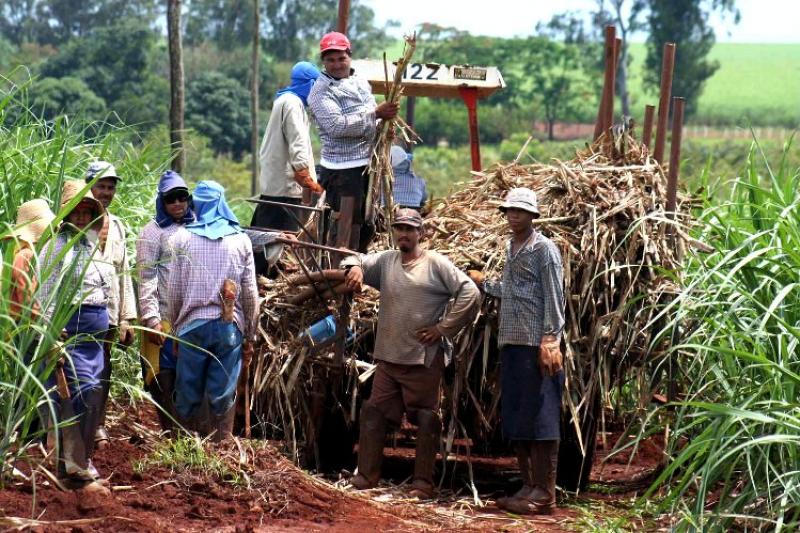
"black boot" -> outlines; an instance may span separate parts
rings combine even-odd
[[[173,429],[176,416],[174,401],[175,369],[161,369],[159,373],[154,376],[149,388],[154,401],[158,407],[157,412],[162,430],[170,433]]]
[[[365,403],[362,407],[360,415],[358,462],[358,473],[349,481],[356,489],[361,490],[372,488],[376,486],[379,480],[383,455],[383,448],[386,436],[387,421],[381,411],[369,403]]]
[[[534,489],[529,496],[534,514],[551,514],[556,508],[556,476],[559,444],[559,440],[534,441],[532,461],[534,480]]]
[[[415,463],[414,478],[411,485],[410,496],[422,499],[429,499],[433,497],[434,493],[433,477],[437,452],[440,448],[441,434],[441,422],[437,413],[430,410],[418,410],[417,415],[418,429],[416,438]]]

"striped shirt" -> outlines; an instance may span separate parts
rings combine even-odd
[[[322,145],[320,163],[323,167],[336,170],[365,166],[369,163],[377,127],[375,114],[376,102],[368,82],[351,72],[351,76],[338,80],[325,73],[320,75],[313,86],[308,98],[309,108],[314,119],[318,126]]]
[[[515,345],[540,346],[542,335],[554,335],[560,338],[564,325],[563,265],[559,250],[551,240],[535,231],[530,240],[513,256],[511,252],[511,240],[508,241],[505,267],[500,281],[485,281],[484,286],[486,293],[501,299],[499,322],[498,342],[501,347],[508,344]]]
[[[192,322],[216,320],[222,316],[222,301],[220,293],[225,279],[230,279],[238,284],[239,292],[234,309],[234,319],[245,340],[253,340],[257,331],[258,321],[258,293],[256,283],[252,246],[249,238],[243,232],[214,240],[194,234],[181,227],[172,238],[173,252],[172,266],[167,285],[167,295],[168,307],[167,320],[180,335]]]
[[[449,355],[446,345],[426,346],[417,341],[416,333],[419,329],[435,325],[444,337],[447,344],[474,315],[480,303],[480,292],[473,282],[444,256],[435,252],[426,250],[421,257],[408,264],[403,264],[399,250],[390,250],[356,257],[352,256],[342,260],[342,266],[361,264],[364,276],[364,283],[377,289],[381,292],[375,345],[373,359],[404,365],[430,365],[438,352],[444,348],[447,362]]]
[[[136,242],[136,262],[139,279],[138,287],[140,316],[141,323],[146,326],[152,328],[166,318],[168,305],[167,294],[167,284],[171,268],[171,260],[173,253],[171,239],[182,226],[174,223],[164,228],[159,227],[155,220],[151,220],[142,230]]]
[[[83,235],[72,248],[68,248],[59,260],[60,255],[74,235],[68,231],[61,231],[42,248],[39,255],[39,279],[43,279],[38,292],[38,299],[43,311],[43,316],[49,321],[53,318],[59,290],[74,291],[72,303],[83,305],[92,305],[107,306],[112,296],[112,283],[116,280],[114,265],[100,257],[99,249]]]

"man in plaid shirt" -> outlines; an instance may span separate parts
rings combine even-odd
[[[308,97],[309,108],[318,127],[321,141],[320,184],[325,188],[328,202],[334,211],[334,218],[338,219],[341,196],[352,196],[355,200],[353,223],[361,225],[359,251],[365,252],[368,245],[374,235],[374,224],[364,220],[368,180],[367,171],[377,130],[377,120],[394,118],[398,110],[398,104],[386,102],[377,105],[368,81],[357,76],[351,66],[351,46],[347,36],[337,32],[331,32],[322,37],[320,44],[321,55],[324,70],[315,83]]]
[[[480,271],[468,271],[470,278],[490,295],[501,299],[498,338],[501,356],[502,422],[504,436],[514,442],[524,485],[514,496],[498,499],[497,506],[515,513],[530,514],[551,514],[555,507],[555,485],[560,433],[560,410],[564,378],[560,340],[564,325],[563,264],[558,248],[552,241],[534,229],[532,221],[539,216],[536,194],[530,189],[516,188],[509,191],[505,202],[500,208],[506,215],[513,236],[507,244],[506,260],[501,280],[486,281]]]

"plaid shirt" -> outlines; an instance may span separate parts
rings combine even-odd
[[[182,226],[174,223],[164,228],[159,227],[155,220],[151,220],[142,230],[136,242],[136,263],[139,276],[138,290],[141,321],[147,327],[153,327],[161,322],[162,317],[166,318],[168,305],[167,294],[167,284],[171,270],[172,245],[171,239]]]
[[[418,208],[424,205],[427,198],[426,181],[409,171],[407,172],[399,172],[395,174],[393,185],[393,194],[394,204],[400,206]]]
[[[323,72],[314,84],[308,98],[309,108],[318,126],[322,145],[320,165],[330,169],[345,169],[368,165],[371,156],[372,146],[376,133],[375,101],[369,83],[353,74],[349,77],[338,80]]]
[[[511,255],[511,239],[507,244],[506,261],[501,281],[485,281],[484,288],[488,294],[502,299],[500,307],[498,342],[501,347],[507,344],[533,346],[540,346],[542,335],[554,335],[560,338],[564,325],[563,265],[559,250],[551,240],[537,232],[531,238],[515,255]]]
[[[213,240],[192,233],[181,227],[172,238],[173,253],[172,266],[167,285],[168,312],[167,319],[172,325],[174,331],[180,332],[182,328],[197,320],[215,320],[222,316],[222,303],[220,293],[225,279],[230,279],[237,283],[239,291],[234,310],[234,320],[246,340],[253,340],[257,331],[258,321],[258,294],[255,275],[252,245],[246,234],[240,233]]]
[[[54,314],[58,290],[62,287],[66,290],[73,290],[78,287],[73,298],[74,304],[107,306],[112,296],[112,283],[116,280],[115,269],[112,263],[102,259],[94,244],[84,236],[79,239],[72,248],[67,250],[61,260],[57,261],[59,255],[74,235],[66,231],[61,231],[42,248],[39,255],[39,279],[44,274],[50,274],[42,282],[38,292],[38,300],[44,312],[44,316],[49,322]]]

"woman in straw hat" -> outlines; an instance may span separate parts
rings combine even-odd
[[[77,417],[85,455],[81,460],[85,468],[60,462],[60,475],[69,486],[106,494],[108,490],[97,482],[99,475],[91,462],[94,446],[94,435],[99,422],[102,404],[101,373],[104,365],[102,341],[109,325],[107,308],[115,269],[112,264],[100,260],[98,232],[103,228],[105,210],[82,181],[71,180],[64,183],[61,200],[61,210],[69,210],[55,238],[41,251],[39,260],[42,283],[39,296],[45,319],[53,321],[59,291],[74,291],[72,303],[78,306],[64,328],[64,337],[68,338],[65,347],[69,360],[64,363],[64,370],[69,386],[73,409]]]
[[[24,203],[18,208],[16,226],[6,238],[16,240],[16,245],[12,267],[9,303],[9,312],[14,321],[18,320],[23,313],[28,313],[32,316],[38,316],[39,308],[33,297],[37,288],[34,264],[36,255],[34,248],[55,218],[46,200],[40,199],[35,199]]]

